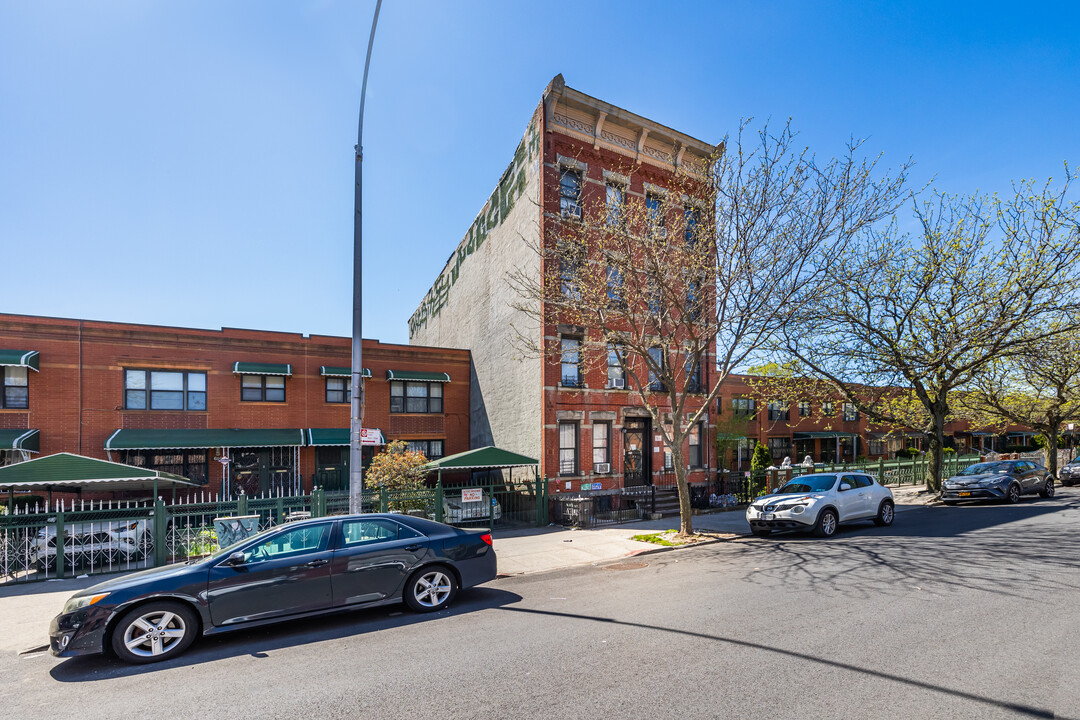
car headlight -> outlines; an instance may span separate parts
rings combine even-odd
[[[87,607],[96,603],[108,596],[109,592],[88,596],[79,596],[70,598],[65,605],[62,614],[68,614]]]
[[[797,505],[791,509],[794,514],[799,514],[804,512],[807,506],[807,505],[803,504],[801,505]]]

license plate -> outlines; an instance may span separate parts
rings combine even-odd
[[[961,497],[967,497],[971,496],[972,493],[970,492],[960,492],[959,495]]]
[[[775,514],[766,514],[762,516],[765,521],[770,521],[775,519]]]

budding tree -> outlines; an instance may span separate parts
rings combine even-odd
[[[584,368],[615,365],[626,375],[626,384],[672,453],[681,509],[681,534],[693,533],[684,443],[711,406],[725,378],[760,352],[806,305],[816,303],[831,266],[857,234],[891,214],[903,200],[907,163],[892,174],[879,172],[877,159],[862,158],[860,143],[850,143],[842,157],[821,161],[797,142],[789,124],[776,133],[767,126],[752,132],[745,123],[735,136],[718,147],[707,177],[680,173],[652,177],[652,191],[637,180],[644,168],[630,164],[612,170],[630,183],[592,201],[564,197],[559,214],[546,207],[544,230],[534,248],[540,257],[540,273],[522,267],[509,278],[520,299],[516,307],[546,330],[543,341],[528,333],[519,333],[519,344],[526,352]],[[569,330],[581,337],[581,344],[568,349],[557,337]]]

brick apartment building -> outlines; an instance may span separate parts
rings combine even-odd
[[[625,371],[584,364],[580,375],[554,358],[526,357],[514,338],[523,333],[536,342],[561,343],[565,352],[599,352],[588,328],[563,328],[545,311],[543,327],[514,306],[520,299],[507,281],[511,271],[548,272],[534,246],[554,246],[553,228],[570,214],[605,207],[605,203],[645,202],[662,194],[671,213],[682,212],[674,180],[677,172],[706,180],[707,162],[716,147],[568,87],[559,75],[546,87],[510,164],[489,199],[410,320],[410,341],[424,345],[469,347],[473,355],[471,441],[474,446],[491,444],[541,459],[541,473],[554,479],[554,491],[600,490],[651,483],[656,476],[671,471],[670,454]],[[683,450],[691,468],[689,482],[703,482],[716,467],[711,445],[712,425],[708,417],[692,432]],[[711,354],[700,363],[706,369],[713,365]]]
[[[310,490],[313,485],[342,490],[347,484],[351,346],[350,338],[238,329],[209,330],[0,314],[0,465],[63,451],[168,471],[208,484],[207,489],[224,493]],[[364,340],[366,459],[385,441],[404,440],[431,458],[469,450],[470,355],[468,350],[387,344]]]

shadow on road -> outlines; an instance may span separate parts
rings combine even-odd
[[[269,651],[344,638],[358,638],[370,633],[506,606],[520,601],[521,597],[514,593],[487,587],[476,587],[460,591],[454,603],[447,610],[430,614],[418,614],[405,611],[403,605],[392,605],[313,618],[307,618],[254,628],[203,637],[184,653],[173,660],[146,665],[129,665],[121,662],[110,654],[69,658],[49,670],[52,678],[60,682],[90,682],[122,677],[136,676],[198,665],[229,657],[246,656],[266,658]]]
[[[1050,710],[992,698],[887,672],[883,672],[838,661],[760,643],[676,628],[671,628],[589,615],[525,608],[507,607],[503,609],[513,612],[541,615],[566,619],[574,619],[681,635],[775,654],[803,661],[902,684],[907,686],[944,694],[998,708],[1012,711],[1029,717],[1046,718],[1060,717]]]
[[[738,541],[739,552],[755,567],[744,574],[744,581],[762,584],[781,584],[787,589],[820,592],[838,591],[856,597],[909,594],[912,589],[947,592],[951,588],[972,588],[989,593],[1034,600],[1047,590],[1077,589],[1070,579],[1080,567],[1080,535],[1060,529],[1060,521],[1080,521],[1080,497],[1072,493],[1049,500],[1027,501],[1017,505],[973,505],[922,508],[901,513],[891,527],[881,528],[864,524],[845,526],[829,541],[806,535],[788,534]]]

